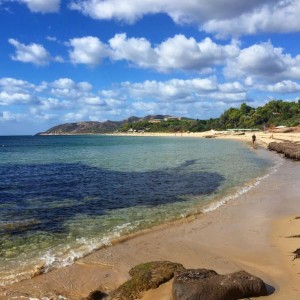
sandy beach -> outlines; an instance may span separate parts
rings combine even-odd
[[[300,163],[284,159],[276,172],[271,174],[248,192],[229,202],[225,205],[211,212],[190,217],[171,224],[166,224],[118,241],[114,245],[98,250],[87,256],[76,261],[73,265],[55,270],[5,287],[0,287],[0,299],[41,299],[45,297],[56,300],[58,295],[75,300],[84,298],[92,291],[98,289],[108,293],[113,290],[129,278],[128,270],[137,264],[149,261],[164,260],[181,263],[187,268],[204,268],[213,269],[219,273],[224,274],[240,270],[245,270],[261,278],[266,282],[273,293],[267,299],[300,299],[299,275],[300,271],[300,259],[294,261],[293,251],[300,247],[300,238],[289,238],[289,236],[300,234],[300,219],[295,218],[300,215],[299,203],[300,199]],[[269,142],[285,140],[300,141],[300,133],[270,133],[256,132],[258,146],[266,146]],[[170,300],[171,281],[156,289],[145,292],[142,299],[147,300],[153,299]],[[176,136],[203,137],[208,134],[212,134],[219,138],[237,139],[251,144],[251,132],[244,135],[224,134],[213,132],[205,133],[183,133]],[[152,134],[156,136],[174,136],[174,134]]]
[[[256,143],[266,148],[270,142],[281,142],[285,141],[300,142],[300,132],[288,132],[286,133],[278,131],[279,132],[270,132],[266,131],[266,132],[261,131],[251,132],[238,132],[220,131],[210,130],[212,131],[189,133],[185,132],[181,133],[149,133],[151,132],[143,133],[117,133],[114,135],[125,136],[150,136],[173,137],[183,137],[202,138],[206,137],[236,140],[245,141],[243,142],[251,143],[251,138],[254,132],[257,138]]]

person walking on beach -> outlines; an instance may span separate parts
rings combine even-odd
[[[256,137],[255,132],[252,136],[252,140],[253,146],[255,145]]]

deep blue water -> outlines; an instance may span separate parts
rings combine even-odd
[[[235,141],[174,137],[134,137],[100,136],[22,136],[18,137],[0,137],[0,283],[4,284],[31,275],[37,265],[46,270],[71,263],[75,259],[110,241],[114,237],[197,212],[217,199],[242,188],[256,178],[265,175],[275,162],[269,154],[261,150],[253,151],[246,145]]]

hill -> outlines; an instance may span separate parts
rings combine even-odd
[[[91,122],[87,122],[69,123],[55,126],[46,131],[38,134],[41,135],[85,134],[110,133],[117,131],[122,132],[134,131],[161,132],[198,132],[210,130],[210,129],[223,130],[234,128],[242,128],[246,129],[257,128],[274,128],[277,126],[285,126],[290,127],[300,125],[300,100],[297,102],[285,102],[281,100],[273,100],[260,107],[254,108],[244,103],[238,108],[229,108],[218,118],[206,120],[196,120],[188,118],[178,117],[173,117],[169,115],[148,115],[142,118],[133,116],[125,120],[121,121]]]
[[[67,135],[86,134],[109,133],[114,132],[118,130],[125,131],[121,129],[129,125],[129,128],[133,124],[137,124],[141,122],[151,122],[151,120],[158,120],[162,121],[168,118],[173,118],[168,115],[148,115],[142,118],[134,116],[128,118],[122,121],[110,121],[110,120],[103,122],[91,121],[71,123],[68,123],[57,125],[47,130],[48,131],[38,133],[37,135]]]

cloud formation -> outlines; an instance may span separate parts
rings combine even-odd
[[[0,85],[1,89],[0,98],[0,105],[5,106],[16,107],[22,105],[28,108],[28,113],[27,118],[37,120],[48,120],[55,119],[59,122],[90,120],[104,120],[107,116],[125,118],[131,115],[143,115],[151,112],[170,113],[174,110],[189,115],[196,107],[208,105],[208,102],[214,99],[219,99],[215,103],[222,103],[226,105],[232,103],[244,101],[247,93],[242,85],[238,82],[234,82],[223,84],[218,83],[216,77],[208,77],[206,78],[197,78],[186,80],[178,79],[174,79],[166,81],[146,81],[139,83],[124,82],[116,86],[111,90],[102,90],[95,92],[92,85],[87,82],[76,82],[69,78],[60,78],[51,82],[44,81],[37,85],[25,81],[12,78],[0,78]],[[5,117],[6,120],[11,120],[12,118]]]
[[[191,0],[187,1],[169,0],[146,0],[142,1],[136,0],[127,1],[119,0],[84,0],[79,1],[73,0],[70,5],[70,8],[94,19],[105,20],[110,20],[114,19],[122,22],[133,23],[140,19],[145,15],[163,13],[169,15],[175,23],[180,24],[188,23],[196,24],[200,28],[206,32],[213,33],[220,37],[235,36],[246,34],[253,34],[261,32],[296,32],[300,30],[300,25],[298,18],[300,11],[300,4],[298,0],[237,0]]]
[[[73,64],[84,64],[88,65],[93,66],[100,64],[103,58],[107,56],[106,46],[96,37],[88,36],[80,38],[74,38],[69,41],[68,45],[73,48],[69,52],[70,59]]]
[[[206,38],[198,43],[194,38],[188,38],[181,34],[172,37],[153,47],[147,39],[143,38],[128,38],[126,34],[121,34],[117,34],[105,44],[96,37],[91,36],[71,39],[68,44],[72,48],[69,52],[71,62],[75,64],[85,64],[93,66],[100,64],[104,58],[108,58],[114,61],[119,61],[124,60],[133,65],[143,68],[149,68],[157,70],[161,72],[167,72],[175,70],[183,70],[206,71],[217,65],[224,64],[226,60],[237,55],[239,51],[238,43],[234,41],[226,45],[220,45],[213,42],[210,38]]]
[[[125,33],[116,34],[105,43],[97,37],[89,36],[71,39],[63,45],[68,46],[69,60],[73,65],[82,64],[93,67],[100,66],[103,60],[116,61],[126,61],[129,66],[155,70],[162,73],[181,72],[197,72],[201,74],[216,73],[216,68],[224,74],[227,79],[243,79],[246,86],[251,86],[258,82],[267,83],[274,83],[286,80],[300,80],[300,54],[293,56],[280,47],[274,47],[270,41],[251,45],[245,48],[241,48],[241,43],[236,40],[226,43],[217,43],[208,37],[198,41],[194,38],[179,34],[166,39],[159,44],[153,45],[145,38],[128,37]],[[37,66],[47,66],[51,62],[64,62],[63,58],[59,56],[54,57],[40,44],[33,43],[26,45],[14,39],[9,39],[9,43],[15,47],[15,53],[10,57],[16,61],[35,64]]]
[[[275,47],[269,42],[266,43],[256,44],[241,50],[237,56],[229,61],[224,71],[226,76],[230,78],[250,77],[272,82],[291,79],[300,79],[300,55],[293,57],[290,54],[284,53],[284,49]]]
[[[300,13],[300,2],[297,0],[225,0],[191,0],[187,1],[171,0],[146,0],[142,1],[138,0],[125,1],[121,0],[71,0],[68,6],[71,10],[76,10],[89,17],[100,20],[115,20],[132,24],[147,15],[159,14],[161,13],[166,14],[177,24],[192,24],[197,26],[201,30],[214,34],[219,38],[269,32],[270,33],[274,32],[279,33],[298,32],[300,28],[298,17]],[[26,5],[32,13],[56,13],[60,11],[61,0],[3,0],[0,4],[12,1],[18,2]]]
[[[174,79],[163,82],[159,81],[147,81],[140,83],[132,83],[126,82],[122,84],[127,90],[130,96],[139,100],[149,99],[167,102],[178,102],[183,103],[200,102],[209,100],[214,102],[214,99],[218,99],[224,102],[234,102],[239,101],[241,102],[246,100],[246,89],[238,82],[234,82],[223,84],[218,83],[216,77],[210,77],[206,78],[197,78],[186,80]]]
[[[278,82],[272,85],[257,85],[256,88],[263,91],[268,91],[274,93],[284,94],[289,93],[296,93],[300,92],[300,84],[296,82],[289,80],[283,80],[285,81]]]
[[[275,33],[281,33],[296,32],[300,30],[300,26],[298,17],[300,12],[300,2],[297,0],[285,0],[283,1],[263,1],[269,3],[256,7],[254,10],[246,12],[234,18],[212,19],[205,23],[204,23],[202,28],[207,32],[214,33],[219,37],[235,36],[265,32]]]
[[[257,84],[250,82],[249,78],[243,83],[239,80],[220,82],[216,76],[198,77],[190,79],[183,79],[175,78],[163,81],[153,80],[146,80],[142,82],[132,82],[128,81],[113,85],[113,89],[106,89],[96,90],[88,81],[77,82],[69,78],[62,78],[49,82],[43,81],[37,85],[23,80],[12,78],[0,78],[0,105],[6,109],[0,115],[1,122],[15,121],[58,124],[67,122],[90,121],[104,121],[108,119],[118,120],[127,118],[132,115],[143,116],[149,114],[167,114],[200,118],[217,117],[226,109],[239,106],[244,102],[251,102],[251,93],[257,91],[263,92],[267,96],[274,94],[295,93],[300,91],[300,84],[290,80],[285,80],[270,84]],[[264,100],[252,103],[256,106],[264,104]],[[15,113],[22,107],[22,114]]]
[[[18,0],[18,2],[26,4],[30,11],[36,13],[55,13],[59,11],[60,7],[60,0]]]
[[[23,115],[21,114],[12,113],[9,111],[2,111],[4,112],[0,112],[0,122],[5,122],[16,121],[20,121],[22,119]]]
[[[15,54],[11,56],[12,60],[19,61],[25,63],[30,63],[34,64],[38,66],[43,66],[48,65],[50,61],[62,62],[63,60],[60,56],[52,57],[48,52],[42,45],[34,43],[27,45],[20,43],[18,40],[11,38],[7,41],[15,47]]]
[[[235,0],[213,0],[209,1],[199,0],[182,1],[174,0],[146,0],[142,1],[136,0],[129,1],[113,0],[86,0],[82,1],[72,1],[69,8],[80,11],[85,15],[89,16],[95,19],[102,19],[107,20],[114,19],[133,23],[147,14],[166,13],[177,23],[195,22],[196,23],[206,21],[209,19],[218,19],[235,17],[267,2],[266,0],[252,0],[254,1],[240,0],[238,4]]]

